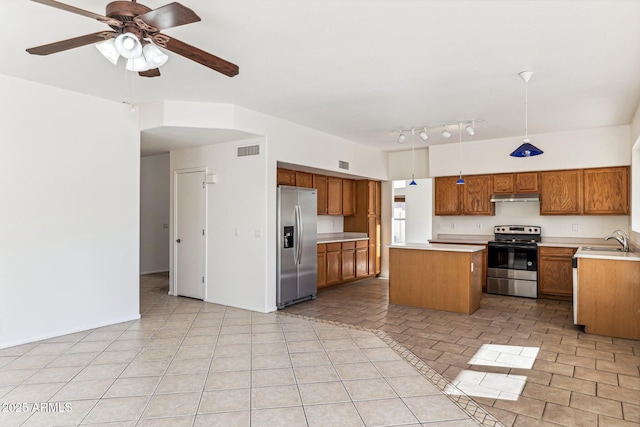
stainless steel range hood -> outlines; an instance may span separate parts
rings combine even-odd
[[[492,195],[490,201],[493,202],[539,202],[539,194],[533,193],[531,194],[496,194]]]

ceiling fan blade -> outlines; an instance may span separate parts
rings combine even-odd
[[[194,61],[230,77],[236,76],[239,72],[239,67],[234,64],[186,43],[180,41],[160,33],[153,36],[153,41],[160,46]]]
[[[156,77],[160,76],[160,70],[157,68],[153,68],[155,69],[151,69],[144,71],[139,72],[138,74],[143,77]]]
[[[136,20],[142,20],[143,22],[157,31],[161,31],[165,29],[200,21],[201,19],[194,11],[176,2],[174,2],[138,16],[137,15]]]
[[[47,55],[71,49],[106,40],[115,37],[118,33],[110,31],[103,31],[65,40],[27,49],[27,53],[38,55]]]
[[[70,12],[94,19],[107,24],[108,25],[120,28],[123,27],[123,23],[121,21],[88,11],[56,1],[52,0],[30,0],[38,3],[53,7]]]

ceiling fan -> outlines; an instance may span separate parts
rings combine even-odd
[[[143,77],[156,77],[160,75],[159,68],[168,58],[156,45],[231,77],[239,74],[239,66],[159,32],[166,29],[200,21],[200,17],[192,10],[176,2],[171,3],[153,10],[133,0],[113,1],[107,4],[105,16],[52,0],[31,0],[39,3],[91,18],[110,26],[112,30],[99,32],[27,49],[30,54],[47,55],[95,43],[98,48],[105,57],[115,64],[120,56],[127,59],[126,69],[136,71]]]

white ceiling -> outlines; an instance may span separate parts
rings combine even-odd
[[[202,21],[163,32],[237,64],[241,73],[232,79],[170,52],[170,61],[161,68],[162,77],[149,79],[125,71],[122,61],[116,67],[107,62],[92,45],[47,56],[28,55],[24,49],[109,28],[95,20],[26,0],[1,0],[0,11],[3,15],[0,73],[108,99],[135,104],[163,100],[232,103],[387,151],[410,148],[396,143],[396,129],[480,119],[475,137],[464,135],[463,141],[516,136],[524,133],[524,83],[517,74],[525,69],[535,71],[529,86],[529,132],[533,134],[629,124],[640,99],[640,0],[531,0],[464,1],[391,0],[179,0],[202,17]],[[201,138],[214,142],[234,137],[226,132],[166,128],[144,134],[145,145],[166,151]],[[68,4],[103,15],[107,0],[66,0]],[[142,0],[151,9],[166,5],[170,0]],[[441,143],[440,129],[433,129],[428,143]],[[416,136],[416,146],[425,144]]]

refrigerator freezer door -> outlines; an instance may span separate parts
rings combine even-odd
[[[297,295],[297,265],[295,260],[297,250],[296,239],[297,228],[295,212],[295,207],[297,204],[297,190],[284,187],[278,187],[278,194],[278,267],[277,304],[279,308],[284,302],[296,299]]]
[[[298,204],[301,218],[300,237],[300,257],[298,267],[298,298],[308,297],[317,295],[317,191],[314,189],[299,189]]]

